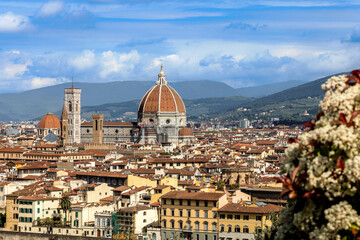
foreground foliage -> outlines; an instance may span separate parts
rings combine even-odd
[[[360,239],[360,200],[360,190],[359,186],[360,178],[360,115],[360,70],[354,70],[351,76],[342,75],[330,78],[322,87],[326,92],[324,99],[320,102],[320,110],[317,116],[317,121],[312,121],[305,125],[309,130],[297,139],[292,139],[292,143],[286,152],[287,161],[282,168],[286,176],[281,179],[285,188],[282,194],[287,194],[289,198],[287,207],[281,214],[279,218],[279,224],[267,238],[282,239],[317,239],[321,240],[336,239]]]

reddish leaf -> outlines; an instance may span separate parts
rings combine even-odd
[[[351,116],[350,121],[349,119],[349,123],[352,123],[354,118],[358,115],[360,114],[360,111],[354,111]]]
[[[290,190],[289,189],[285,189],[281,192],[281,196],[284,196],[290,193]]]
[[[293,183],[295,180],[295,178],[298,171],[300,167],[301,166],[299,166],[295,168],[292,174],[292,179],[291,179]]]
[[[311,190],[313,191],[308,192],[303,195],[303,198],[307,198],[312,196],[315,192],[315,190]]]
[[[343,124],[347,124],[346,118],[345,114],[341,113],[340,114],[340,118],[343,123]]]
[[[343,160],[342,161],[342,156],[340,155],[337,160],[337,165],[343,172],[345,167]]]
[[[293,192],[290,192],[289,197],[291,199],[296,198],[297,194],[295,191],[291,191]]]
[[[283,183],[284,184],[285,183],[285,179],[281,177],[275,177],[275,179]]]
[[[348,81],[347,79],[346,84],[350,86],[353,86],[358,82],[354,80],[353,77],[348,77]]]
[[[351,73],[353,76],[357,81],[358,82],[360,82],[360,77],[359,79],[360,74],[360,70],[356,69],[358,70],[353,70]]]
[[[315,125],[315,120],[311,120],[310,122],[303,124],[303,127],[307,127],[311,129],[312,131],[314,129]]]

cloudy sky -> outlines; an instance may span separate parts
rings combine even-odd
[[[73,76],[75,81],[92,82],[135,80],[155,81],[162,62],[169,81],[208,80],[222,81],[234,87],[251,86],[291,80],[309,81],[330,74],[360,68],[360,1],[282,0],[273,1],[269,0],[258,1],[252,0],[196,1],[184,0],[87,0],[45,1],[20,1],[0,0],[0,92],[16,92],[70,81]]]

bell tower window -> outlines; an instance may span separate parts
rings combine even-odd
[[[69,112],[72,112],[72,103],[73,102],[69,101]]]

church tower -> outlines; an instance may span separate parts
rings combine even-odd
[[[66,108],[66,104],[64,103],[62,111],[61,120],[61,136],[62,144],[64,145],[68,144],[68,128],[69,130],[68,121],[68,117]]]
[[[68,142],[69,144],[76,143],[80,143],[81,141],[81,134],[80,130],[81,124],[81,89],[72,87],[70,88],[66,88],[65,91],[65,102],[64,102],[66,109],[68,117]]]
[[[103,121],[104,115],[100,114],[95,114],[97,115],[92,115],[93,123],[93,135],[92,142],[98,144],[102,144],[103,142]]]

